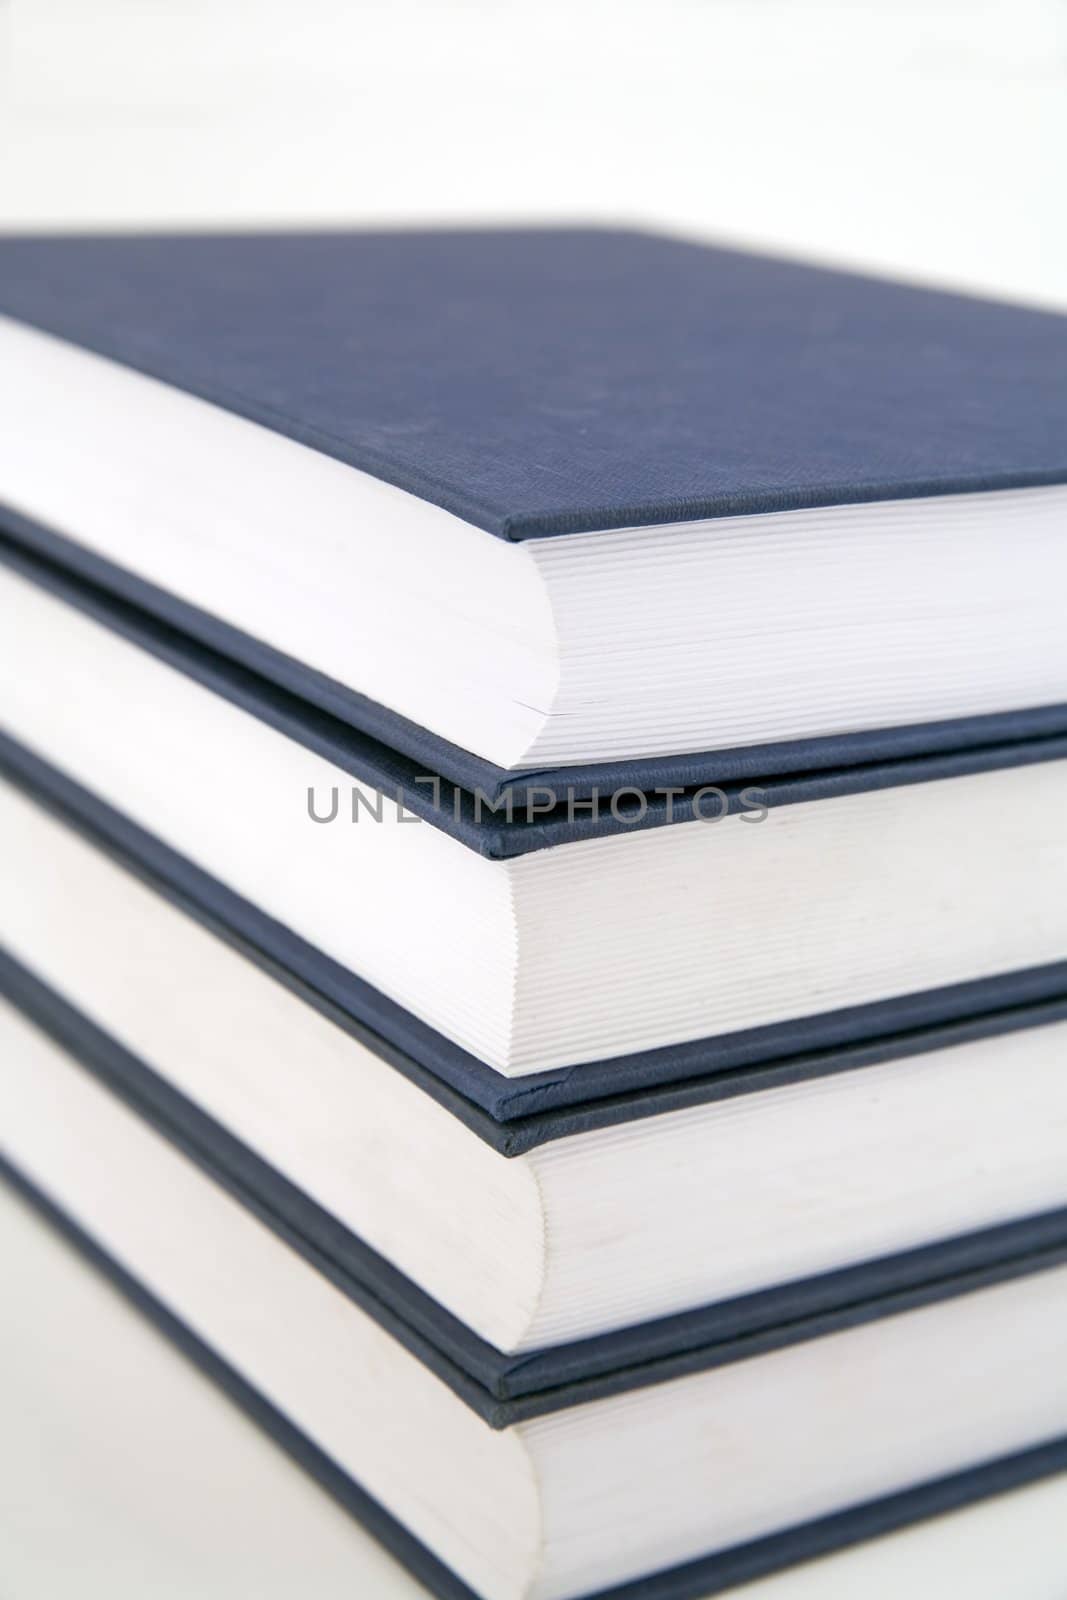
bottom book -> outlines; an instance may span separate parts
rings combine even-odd
[[[284,1241],[15,1009],[0,1008],[6,1175],[310,1473],[442,1600],[557,1600],[610,1594],[622,1600],[698,1600],[1067,1468],[1067,1392],[1061,1353],[1067,1345],[1067,1271],[1061,1252],[1031,1256],[998,1282],[951,1292],[936,1303],[732,1359],[725,1365],[598,1401],[559,1405],[551,1414],[497,1428]]]
[[[106,1593],[110,1600],[139,1600],[146,1594],[229,1600],[235,1595],[284,1600],[298,1593],[325,1600],[429,1600],[429,1592],[280,1450],[100,1274],[33,1210],[0,1186],[0,1249],[11,1294],[0,1329],[0,1408],[5,1420],[0,1462],[1,1584],[11,1594],[65,1600]],[[1066,1568],[1067,1470],[732,1589],[731,1600],[893,1600],[904,1594],[927,1600],[955,1594],[976,1600],[1062,1600]]]

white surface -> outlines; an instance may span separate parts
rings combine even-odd
[[[0,1587],[15,1600],[181,1600],[290,1599],[299,1593],[327,1600],[427,1600],[425,1592],[175,1351],[33,1213],[0,1189],[0,1248],[8,1291],[0,1324],[0,1406],[4,1421],[4,1447],[0,1454]],[[735,1591],[738,1600],[895,1600],[905,1593],[926,1600],[954,1593],[981,1600],[1062,1600],[1067,1571],[1062,1535],[1067,1519],[1067,1475]]]
[[[1067,1022],[559,1139],[513,1160],[499,1155],[403,1075],[17,792],[0,782],[0,943],[499,1349],[530,1349],[654,1318],[1067,1204]]]
[[[777,807],[760,822],[745,814],[574,842],[504,861],[486,859],[430,823],[399,824],[393,799],[381,799],[382,822],[349,820],[350,780],[341,770],[85,615],[4,569],[0,576],[0,723],[9,734],[508,1078],[814,1014],[1059,961],[1067,949],[1067,840],[1060,825],[1067,775],[1065,760]],[[333,824],[314,824],[306,814],[309,787],[328,816],[332,788],[339,808]]]
[[[10,1008],[0,1008],[4,1149],[8,1159],[488,1600],[561,1600],[693,1559],[1067,1433],[1067,1267],[1060,1267],[749,1359],[491,1431],[451,1390],[263,1225]]]
[[[0,485],[5,503],[211,615],[507,770],[756,745],[1036,707],[1067,701],[1065,487],[920,498],[510,543],[489,537],[446,512],[232,413],[0,316]]]

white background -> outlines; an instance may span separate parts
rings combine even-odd
[[[30,226],[584,218],[633,219],[1067,306],[1067,10],[1061,0],[642,0],[529,0],[363,0],[0,0],[0,227]]]
[[[630,220],[1067,308],[1067,8],[1056,0],[988,4],[793,0],[572,0],[572,4],[313,0],[0,0],[0,228],[451,222],[594,219]],[[17,1600],[307,1594],[412,1599],[417,1589],[36,1224],[7,1200],[0,1204],[4,1301],[0,1322],[0,1592]],[[989,1523],[981,1536],[963,1520],[886,1552],[876,1595],[927,1594],[921,1575],[936,1540],[959,1591],[1000,1599],[1009,1583],[1000,1562],[1011,1549],[1014,1600],[1046,1599],[1017,1564],[1026,1530]],[[848,1558],[812,1573],[796,1600],[855,1594],[861,1576]],[[877,1600],[865,1565],[861,1589]]]

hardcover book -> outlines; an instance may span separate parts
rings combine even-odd
[[[491,232],[6,239],[0,243],[0,478],[8,533],[106,585],[453,783],[522,799],[529,785],[651,789],[914,755],[1067,730],[1067,645],[1060,601],[1067,577],[1061,528],[1067,497],[1067,318],[636,232],[552,229]]]

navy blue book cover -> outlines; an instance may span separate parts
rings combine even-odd
[[[512,539],[818,505],[1067,481],[1067,317],[633,231],[544,230],[7,239],[0,243],[0,311],[201,396],[436,503],[500,537]]]

